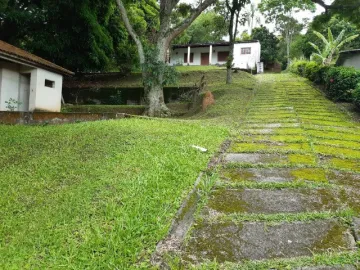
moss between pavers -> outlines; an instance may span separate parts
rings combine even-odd
[[[360,149],[360,142],[350,141],[338,140],[314,139],[313,141],[315,144],[324,145],[336,146],[341,147],[353,149]]]
[[[245,134],[249,134],[260,135],[264,134],[281,135],[288,135],[292,134],[299,135],[304,134],[304,131],[300,128],[275,128],[271,129],[249,129],[245,131]]]
[[[254,136],[246,135],[236,137],[240,140],[245,141],[262,141],[275,142],[294,143],[306,142],[309,140],[303,135],[258,135]]]
[[[296,169],[291,171],[291,173],[295,178],[297,180],[305,180],[317,182],[328,182],[328,179],[327,181],[325,170],[320,168],[302,168],[300,169]]]
[[[360,142],[360,135],[358,135],[351,133],[343,133],[332,131],[326,131],[310,129],[308,130],[306,130],[306,135],[307,134],[313,137],[320,138],[336,139],[343,140],[355,141]]]
[[[278,182],[295,181],[301,181],[303,180],[316,182],[321,183],[328,183],[327,177],[324,169],[320,168],[308,168],[286,169],[278,169],[276,174],[270,169],[258,169],[263,171],[256,172],[251,169],[240,169],[232,168],[228,169],[223,169],[221,175],[232,182],[254,182],[261,176],[265,181],[267,177],[273,178],[275,177],[282,180]],[[268,172],[263,170],[271,170]]]
[[[306,143],[302,143],[282,144],[258,143],[233,143],[229,151],[233,153],[243,153],[262,152],[266,153],[281,152],[287,152],[285,153],[292,152],[306,152],[311,150],[310,144]]]
[[[301,121],[305,124],[310,124],[323,126],[338,127],[354,127],[356,126],[352,123],[346,122],[338,122],[328,121],[316,120],[306,119],[302,118]]]
[[[307,130],[316,130],[324,132],[333,132],[349,134],[359,135],[360,129],[356,127],[341,127],[327,126],[323,126],[307,124],[302,124],[302,127]]]
[[[348,160],[337,158],[332,158],[328,160],[327,159],[326,163],[329,167],[342,170],[348,170],[356,172],[360,172],[360,164],[359,160]]]
[[[294,154],[290,154],[289,156],[288,154],[288,160],[291,165],[295,165],[299,164],[312,166],[316,165],[316,160],[315,156],[309,155]]]
[[[317,153],[328,156],[334,156],[346,158],[355,159],[360,159],[360,151],[347,148],[343,148],[330,146],[326,145],[314,145],[313,150]]]

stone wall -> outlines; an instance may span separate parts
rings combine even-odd
[[[123,113],[73,113],[39,112],[10,112],[0,111],[0,124],[13,124],[11,125],[20,124],[55,124],[72,123],[89,121],[93,121],[115,119],[119,119],[131,117],[131,115]]]

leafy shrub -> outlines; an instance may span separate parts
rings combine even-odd
[[[304,76],[305,68],[308,62],[309,61],[301,60],[297,60],[299,61],[294,61],[290,66],[290,72],[297,74],[301,76]]]
[[[354,103],[359,110],[360,108],[360,83],[358,84],[357,85],[357,86],[353,94],[353,99]]]
[[[314,61],[309,61],[311,62],[307,62],[304,68],[304,77],[308,78],[311,81],[315,82],[316,81],[320,81],[318,80],[322,78],[317,77],[320,75],[319,72],[322,66],[323,65],[321,65]]]
[[[352,93],[360,82],[360,70],[356,70],[355,68],[351,67],[333,67],[329,68],[326,74],[326,92],[328,96],[332,99],[336,101],[352,101]]]

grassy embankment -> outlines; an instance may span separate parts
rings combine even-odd
[[[239,116],[238,112],[243,111],[252,91],[241,86],[253,84],[253,79],[246,74],[240,73],[236,75],[236,83],[225,91],[224,71],[212,73],[209,89],[214,91],[218,103],[207,111],[191,117],[203,121],[130,119],[52,126],[0,126],[0,262],[0,269],[129,269],[147,261],[157,242],[166,235],[172,220],[181,202],[192,187],[199,172],[205,168],[210,157],[219,147],[221,143],[229,135],[229,129],[223,126],[231,124]],[[190,146],[194,144],[209,148],[208,154],[201,153]],[[211,117],[213,121],[203,120]]]

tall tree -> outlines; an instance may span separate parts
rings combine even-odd
[[[276,27],[279,32],[280,32],[285,40],[286,44],[287,65],[289,66],[290,62],[291,44],[293,40],[294,36],[300,33],[304,26],[304,25],[299,23],[296,19],[293,18],[293,16],[288,16],[281,14],[277,16],[276,17]]]
[[[257,15],[258,11],[257,5],[254,3],[250,3],[250,7],[246,10],[245,14],[248,25],[248,33],[251,37],[253,29],[257,26],[257,24],[261,25],[261,20],[260,16]]]
[[[130,68],[136,61],[136,49],[129,38],[117,11],[115,3],[111,0],[38,0],[34,1],[24,0],[9,0],[0,7],[0,39],[29,51],[74,71],[101,71],[118,70],[124,68]],[[137,20],[143,24],[151,20],[151,15],[139,9],[133,11],[138,13]],[[146,7],[144,3],[142,7],[145,11]]]
[[[245,22],[245,17],[242,17],[242,20],[240,20],[240,13],[244,6],[249,3],[249,0],[225,0],[225,4],[228,22],[229,22],[228,32],[229,38],[229,44],[230,48],[229,53],[227,64],[227,72],[226,83],[231,85],[232,81],[232,71],[234,55],[234,45],[238,31],[238,27],[239,23],[244,24]]]
[[[170,72],[166,71],[171,67],[167,67],[165,61],[168,48],[171,41],[189,27],[194,20],[207,8],[216,2],[216,0],[208,0],[200,1],[196,7],[191,7],[188,16],[180,22],[174,25],[171,24],[172,16],[178,5],[180,0],[160,0],[158,5],[153,5],[159,11],[159,24],[154,26],[149,35],[140,33],[135,29],[133,20],[129,13],[129,9],[125,7],[124,0],[116,0],[116,2],[127,30],[136,44],[142,70],[142,74],[143,78],[147,104],[146,114],[150,116],[164,117],[170,115],[170,111],[164,101],[163,86],[167,80],[166,75]]]
[[[253,30],[252,39],[257,40],[259,40],[261,44],[261,62],[264,62],[266,66],[267,64],[272,63],[277,59],[279,39],[264,26],[260,26],[262,27],[256,28]]]

